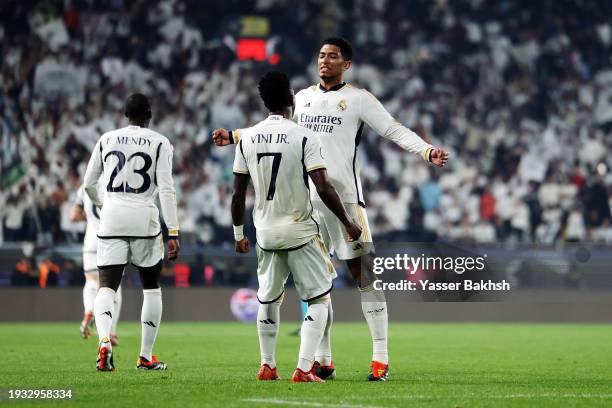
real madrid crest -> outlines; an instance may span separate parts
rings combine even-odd
[[[343,98],[337,105],[338,110],[341,111],[345,111],[347,107],[347,104],[345,100]]]

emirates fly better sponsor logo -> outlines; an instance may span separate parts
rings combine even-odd
[[[328,115],[310,115],[305,113],[301,113],[299,119],[299,124],[315,132],[320,133],[333,133],[334,126],[340,126],[342,123],[342,118],[338,116]]]

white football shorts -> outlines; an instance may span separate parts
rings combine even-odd
[[[332,281],[337,275],[320,236],[316,235],[312,240],[297,249],[272,251],[264,250],[257,246],[258,266],[258,276],[259,288],[257,294],[260,303],[271,303],[280,299],[284,292],[284,286],[291,272],[298,294],[303,301],[310,301],[328,294],[332,289]]]
[[[164,248],[162,236],[161,234],[153,238],[98,238],[97,265],[98,267],[114,265],[123,265],[130,263],[138,267],[150,267],[155,265],[164,257]]]
[[[325,245],[330,254],[336,253],[338,259],[345,260],[357,258],[374,251],[374,247],[365,208],[353,203],[343,203],[348,214],[362,229],[362,233],[358,241],[349,242],[347,233],[344,227],[340,221],[322,201],[313,201],[314,215],[315,219],[319,222],[320,232]]]

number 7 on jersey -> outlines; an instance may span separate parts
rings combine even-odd
[[[275,194],[276,186],[276,181],[282,157],[282,153],[257,153],[257,163],[259,164],[263,157],[273,157],[272,170],[269,188],[268,189],[267,200],[273,200]]]

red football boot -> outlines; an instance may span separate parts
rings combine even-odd
[[[278,375],[276,367],[272,368],[267,364],[263,364],[260,368],[257,377],[259,381],[266,381],[279,380],[280,378]]]
[[[311,371],[307,372],[305,372],[298,368],[297,367],[293,374],[291,380],[293,382],[326,382],[320,378],[315,374]]]
[[[386,364],[376,361],[372,361],[371,366],[371,372],[367,377],[369,381],[386,381],[388,378],[389,372],[388,374],[389,368],[388,364]]]

